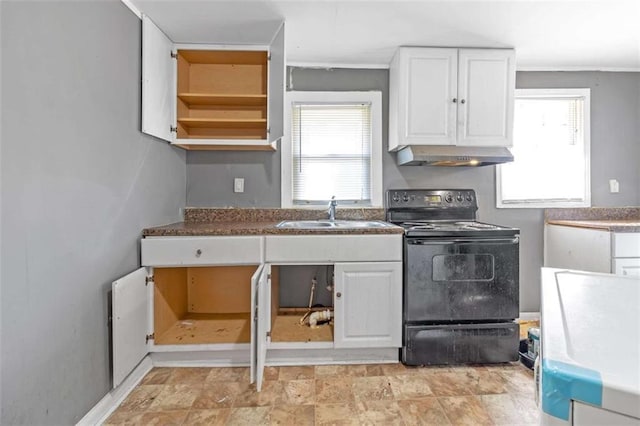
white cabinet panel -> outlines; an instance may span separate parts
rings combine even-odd
[[[469,146],[511,146],[512,139],[513,111],[515,84],[515,53],[511,50],[471,49],[460,49],[459,56],[458,91],[459,98],[458,113],[458,145]]]
[[[334,342],[336,348],[361,347],[400,347],[402,331],[401,321],[402,317],[402,262],[382,262],[380,263],[339,263],[335,265]]]
[[[251,278],[251,326],[250,365],[250,382],[253,383],[257,380],[257,349],[256,345],[258,333],[257,323],[258,325],[258,313],[257,309],[258,305],[258,285],[263,275],[264,265],[260,265]]]
[[[558,268],[562,268],[607,273],[611,273],[611,234],[607,231],[556,225],[545,225],[544,258],[544,266]]]
[[[117,280],[112,283],[112,321],[113,387],[117,387],[148,353],[148,343],[146,337],[150,332],[150,292],[153,286],[146,283],[148,272],[146,268],[141,268]]]
[[[402,107],[406,114],[406,121],[403,126],[405,140],[413,144],[455,144],[455,123],[456,105],[453,101],[456,97],[456,81],[457,53],[456,49],[416,49],[413,54],[404,60],[408,63],[403,67],[406,74],[407,87],[403,93],[405,99]]]
[[[294,236],[266,236],[265,241],[265,253],[266,262],[273,263],[299,263],[303,262],[314,263],[391,261],[402,260],[402,234],[391,234],[387,235],[316,235]]]
[[[640,258],[614,258],[613,263],[614,273],[617,274],[627,276],[640,277]]]
[[[254,264],[262,263],[263,244],[262,237],[258,236],[215,236],[210,237],[150,237],[142,239],[141,244],[142,248],[141,252],[142,264],[146,266],[177,266],[200,265],[231,265]]]
[[[284,97],[285,89],[284,84],[286,71],[285,58],[285,27],[283,23],[271,43],[269,52],[270,56],[268,74],[269,81],[268,82],[268,127],[269,129],[267,137],[270,142],[275,142],[283,136],[284,115]]]
[[[640,257],[640,233],[614,233],[614,242],[613,240],[614,248],[614,257]]]
[[[143,15],[142,22],[142,28],[143,32],[142,41],[142,132],[170,142],[173,142],[174,134],[170,128],[175,121],[174,113],[175,109],[175,61],[171,55],[173,43],[148,17]]]
[[[256,349],[256,390],[260,391],[263,382],[267,348],[270,340],[271,318],[271,265],[265,265],[261,274],[258,280],[257,291],[257,299],[256,303],[257,309],[257,333],[255,341]]]

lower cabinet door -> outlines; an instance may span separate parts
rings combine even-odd
[[[334,270],[334,347],[339,348],[372,347],[400,347],[402,335],[402,262],[384,262],[372,263],[336,263]]]
[[[255,382],[257,391],[261,390],[263,380],[267,349],[270,339],[269,335],[271,324],[271,303],[270,299],[271,291],[271,265],[263,265],[258,268],[251,281],[251,292],[252,296],[251,307],[251,364],[250,368],[251,376],[251,383]]]
[[[143,267],[117,280],[112,283],[112,341],[113,375],[113,389],[120,384],[148,353],[148,336],[150,332],[150,315],[151,310],[150,299],[154,286],[147,283],[150,271]]]
[[[614,269],[614,273],[619,275],[635,277],[640,277],[640,258],[615,258],[613,262]]]

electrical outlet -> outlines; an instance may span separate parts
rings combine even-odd
[[[244,178],[235,178],[234,181],[234,192],[239,193],[243,193],[244,191]]]
[[[610,179],[609,181],[610,193],[619,193],[619,182],[615,179]]]

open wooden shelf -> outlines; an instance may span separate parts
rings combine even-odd
[[[268,84],[267,80],[268,60],[266,51],[228,51],[178,50],[177,65],[177,139],[181,141],[189,139],[238,140],[262,140],[267,138],[267,98]]]
[[[267,120],[260,118],[235,119],[231,118],[178,118],[178,123],[188,129],[195,128],[226,128],[249,129],[261,129],[265,127]]]
[[[266,106],[267,102],[267,94],[221,94],[199,93],[178,93],[178,98],[184,102],[188,107],[195,106],[227,105],[240,106]]]

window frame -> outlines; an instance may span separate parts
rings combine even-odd
[[[502,193],[502,176],[501,165],[497,165],[496,170],[496,208],[555,208],[578,207],[591,207],[591,173],[590,169],[591,159],[590,143],[591,125],[590,88],[548,88],[546,89],[515,89],[514,103],[518,98],[548,98],[582,98],[583,104],[583,137],[585,169],[583,178],[585,183],[585,195],[584,200],[578,201],[569,201],[565,200],[551,201],[547,199],[531,201],[503,202]]]
[[[284,134],[281,140],[281,208],[303,208],[316,209],[320,207],[324,207],[324,203],[293,204],[292,149],[291,136],[292,116],[292,103],[371,103],[371,204],[359,203],[339,204],[340,208],[383,208],[382,155],[382,93],[378,91],[289,91],[285,93]]]

